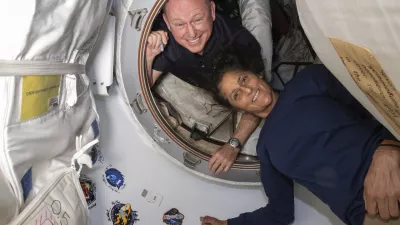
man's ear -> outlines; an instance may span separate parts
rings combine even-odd
[[[216,15],[216,6],[213,0],[212,2],[211,0],[210,5],[211,15],[213,19],[213,21],[215,21]]]
[[[171,30],[170,25],[165,12],[163,14],[163,18],[169,30]]]

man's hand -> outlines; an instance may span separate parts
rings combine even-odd
[[[364,200],[366,209],[369,215],[374,216],[378,214],[383,219],[387,220],[391,217],[399,217],[400,185],[400,149],[395,147],[385,146],[380,146],[373,155],[373,159],[371,165],[364,181]]]
[[[221,171],[227,172],[232,166],[240,150],[237,148],[232,147],[230,144],[225,144],[219,149],[215,152],[209,162],[208,167],[213,173],[213,174],[218,175]]]
[[[240,149],[234,148],[230,144],[226,144],[215,152],[209,162],[208,168],[216,175],[223,171],[228,172],[231,167],[236,159]],[[239,139],[240,143],[244,144],[249,137],[254,131],[257,127],[261,119],[255,115],[248,113],[244,113],[241,117],[237,128],[234,135],[232,137]]]
[[[147,59],[153,59],[164,50],[162,49],[167,45],[168,39],[168,33],[165,31],[159,30],[161,31],[152,31],[147,40],[147,44],[146,55]],[[163,46],[163,47],[161,46],[162,44]]]
[[[200,218],[201,224],[202,225],[228,225],[227,221],[222,221],[217,219],[213,217],[207,216],[203,217]]]

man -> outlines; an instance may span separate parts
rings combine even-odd
[[[400,144],[395,137],[366,111],[359,103],[323,65],[313,65],[303,70],[292,79],[281,93],[275,92],[249,68],[241,66],[236,56],[228,53],[217,59],[216,68],[216,94],[225,102],[237,109],[247,111],[265,119],[257,147],[257,151],[261,164],[261,179],[269,202],[267,206],[251,213],[245,213],[236,218],[223,221],[208,216],[201,219],[203,225],[288,225],[294,221],[294,204],[293,181],[303,185],[329,206],[332,211],[346,224],[357,225],[387,224],[378,219],[366,216],[365,209],[372,215],[378,215],[385,219],[399,216],[400,182]],[[399,220],[393,219],[388,224],[400,224]],[[240,52],[236,55],[244,56]]]
[[[165,72],[169,72],[183,80],[193,85],[206,89],[212,85],[212,60],[224,45],[231,43],[243,46],[248,52],[259,55],[257,63],[257,69],[259,73],[263,71],[263,63],[258,42],[245,28],[238,26],[234,23],[216,14],[214,2],[209,0],[169,0],[164,7],[163,19],[165,24],[158,25],[162,30],[154,31],[148,36],[146,55],[147,70],[153,83]],[[259,122],[259,118],[251,114],[246,113],[242,116],[236,131],[230,141],[214,153],[209,163],[209,168],[213,173],[217,174],[223,171],[227,172],[233,164],[241,147],[256,128]]]

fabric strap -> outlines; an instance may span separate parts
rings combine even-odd
[[[39,61],[17,60],[0,60],[0,76],[18,76],[41,75],[52,75],[75,74],[86,74],[85,65],[74,63],[67,63],[51,61]]]

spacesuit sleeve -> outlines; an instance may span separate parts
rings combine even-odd
[[[238,217],[228,220],[228,225],[290,225],[294,220],[294,198],[293,181],[277,171],[273,166],[269,160],[267,163],[263,162],[261,164],[261,178],[263,186],[269,202],[266,206],[250,213],[243,213]]]

